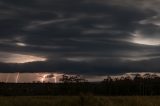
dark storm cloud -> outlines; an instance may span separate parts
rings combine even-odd
[[[124,0],[125,1],[117,0],[111,0],[109,1],[103,0],[36,0],[0,0],[0,53],[1,71],[6,72],[10,72],[19,71],[24,72],[53,71],[63,72],[68,73],[97,74],[117,73],[131,71],[150,71],[151,67],[147,68],[142,66],[145,64],[158,64],[159,55],[159,49],[158,45],[160,44],[156,39],[159,39],[159,30],[160,26],[157,24],[159,21],[158,5],[154,5],[156,0],[151,2],[152,1]],[[18,61],[13,64],[11,59],[19,60],[18,59],[18,55],[24,58],[23,56],[35,56],[38,62],[34,62],[30,57],[30,63],[18,64],[27,61],[22,59],[20,62]],[[150,43],[151,34],[154,35],[154,40],[156,43]],[[39,63],[37,59],[42,59],[42,57],[47,60]],[[153,71],[158,71],[158,66],[155,67]],[[9,58],[5,59],[4,60],[4,55]],[[7,63],[3,63],[8,59]],[[17,57],[13,58],[16,54]],[[141,41],[145,38],[145,41]]]
[[[114,74],[128,72],[144,72],[144,69],[146,72],[150,72],[152,69],[152,72],[158,72],[159,70],[159,68],[155,63],[159,62],[159,58],[157,59],[153,59],[144,61],[140,61],[136,62],[137,61],[131,61],[127,62],[117,61],[117,58],[114,59],[110,58],[112,59],[103,60],[105,59],[99,60],[98,60],[95,62],[89,62],[91,63],[83,62],[73,62],[63,61],[56,62],[51,61],[46,63],[46,62],[29,63],[20,65],[18,64],[0,64],[2,65],[1,69],[6,70],[1,72],[16,72],[14,71],[23,72],[45,72],[43,71],[47,69],[47,72],[56,72],[60,73],[73,74],[82,74],[97,75]],[[145,67],[149,65],[151,67]],[[48,68],[48,67],[52,67],[53,68]],[[53,64],[54,62],[54,66]],[[53,70],[54,68],[54,71]]]

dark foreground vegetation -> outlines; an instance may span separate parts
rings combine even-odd
[[[13,97],[0,97],[0,105],[3,106],[160,106],[160,97],[141,97],[137,96],[127,97],[111,97],[97,96],[87,95],[82,95],[80,96],[44,96],[33,96]]]
[[[101,96],[138,96],[136,95],[145,96],[153,96],[160,95],[160,78],[155,76],[146,75],[146,77],[142,77],[138,75],[133,79],[130,79],[129,77],[118,79],[114,79],[114,80],[109,77],[103,81],[102,82],[98,82],[92,83],[80,78],[81,77],[73,77],[63,76],[62,80],[61,78],[62,83],[55,83],[57,84],[51,83],[6,83],[0,83],[0,95],[7,96],[36,96],[75,96],[83,94],[89,94]]]

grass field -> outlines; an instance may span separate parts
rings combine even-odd
[[[87,96],[55,96],[51,97],[47,96],[42,97],[40,96],[22,96],[20,97],[0,97],[0,106],[160,106],[160,97],[141,97],[137,96],[131,97],[111,97]]]

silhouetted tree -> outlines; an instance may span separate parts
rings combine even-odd
[[[87,80],[78,75],[63,75],[61,79],[60,77],[60,81],[64,83],[76,83],[83,82],[87,82]]]

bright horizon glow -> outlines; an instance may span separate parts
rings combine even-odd
[[[60,79],[60,77],[61,79],[63,74],[53,73],[41,73],[43,72],[37,73],[22,73],[16,72],[18,73],[0,73],[0,82],[13,83],[37,83],[35,82],[40,83],[61,83]],[[125,73],[110,74],[110,77],[114,79],[114,78],[118,78],[130,76],[132,78],[136,77],[135,76],[135,75],[140,74],[142,76],[146,74],[150,74],[153,75],[155,74],[160,77],[160,73],[158,72],[144,72],[146,71],[138,72],[130,72],[132,71]],[[107,75],[82,75],[86,80],[90,82],[101,81],[106,78],[108,77],[108,73]],[[49,75],[53,76],[51,75],[57,75],[56,80],[54,76],[49,78],[46,76],[45,77],[45,79],[43,79],[43,75],[46,75],[51,76]],[[68,75],[70,75],[69,73]]]

